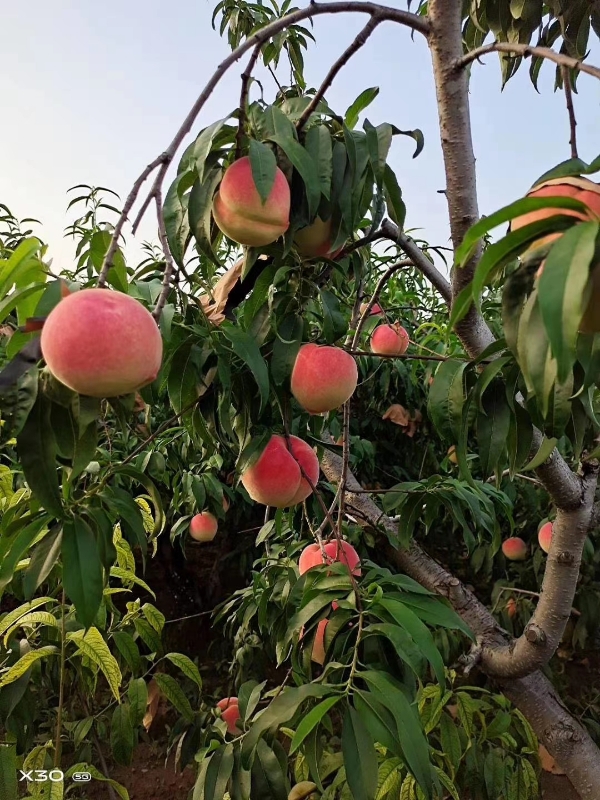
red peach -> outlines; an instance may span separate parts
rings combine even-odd
[[[350,354],[340,348],[313,344],[305,344],[300,349],[296,358],[291,377],[291,391],[300,404],[311,414],[323,413],[337,408],[348,400],[357,388],[358,372],[355,360]]]
[[[282,508],[297,504],[308,497],[312,490],[308,481],[303,477],[300,465],[313,484],[317,483],[319,475],[319,463],[316,455],[310,446],[297,437],[290,435],[290,452],[284,436],[273,435],[258,460],[242,474],[241,481],[251,498],[257,502],[278,508]]]
[[[503,542],[502,547],[502,551],[507,559],[515,561],[524,561],[527,557],[527,552],[528,552],[526,543],[519,537],[511,537]]]
[[[237,726],[237,724],[241,718],[237,697],[231,697],[229,698],[224,698],[217,704],[217,708],[221,710],[221,717],[226,723],[228,732],[232,735],[238,735],[242,732]]]
[[[325,644],[325,633],[329,620],[323,619],[318,624],[313,644],[311,659],[322,666],[324,664],[326,651]]]
[[[319,544],[315,543],[307,546],[302,552],[299,559],[299,574],[303,574],[313,567],[329,562],[339,561],[345,564],[355,577],[361,576],[360,559],[356,550],[352,545],[344,541],[338,543],[337,539],[326,543],[323,548],[325,554],[325,558]]]
[[[194,516],[190,523],[190,536],[195,540],[199,542],[208,542],[213,540],[217,532],[218,524],[217,520],[213,514],[209,512],[203,512]]]
[[[123,293],[106,289],[90,288],[69,294],[54,307],[46,319],[41,336],[41,350],[49,370],[59,381],[80,394],[95,397],[112,397],[131,393],[155,380],[162,362],[162,339],[155,320],[139,301]]]
[[[393,324],[381,324],[376,327],[371,337],[371,352],[383,355],[401,355],[405,353],[409,344],[409,336],[406,330],[397,323]]]
[[[283,235],[288,228],[291,198],[289,185],[282,171],[276,167],[275,179],[267,200],[263,203],[255,184],[249,157],[243,157],[232,163],[226,171],[213,201],[213,214],[216,224],[226,236],[239,244],[258,247],[268,245]]]
[[[538,532],[538,541],[541,548],[545,553],[549,553],[550,551],[551,544],[553,532],[553,522],[547,522],[543,525],[542,525]]]

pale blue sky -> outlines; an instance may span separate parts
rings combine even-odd
[[[169,4],[155,0],[105,0],[100,4],[71,0],[33,1],[9,4],[3,11],[2,124],[0,128],[0,199],[19,216],[34,216],[43,221],[43,237],[49,242],[56,269],[72,259],[72,244],[61,236],[70,219],[65,213],[68,187],[81,182],[111,187],[123,197],[142,168],[166,147],[202,87],[228,49],[210,24],[214,0],[183,0]],[[437,190],[445,188],[438,136],[437,117],[428,50],[421,37],[387,22],[341,72],[327,96],[331,105],[342,113],[363,88],[378,85],[382,92],[366,113],[373,124],[388,121],[403,129],[421,128],[425,136],[425,151],[413,161],[413,140],[395,137],[389,161],[397,173],[408,208],[407,226],[420,228],[432,244],[445,245],[448,240],[445,199]],[[562,93],[553,94],[554,68],[548,65],[543,68],[540,95],[536,94],[523,67],[501,95],[497,56],[489,55],[484,66],[475,65],[471,91],[481,213],[488,213],[520,196],[540,173],[569,156],[567,117]],[[366,21],[362,14],[317,18],[314,29],[317,40],[306,56],[308,85],[318,85],[332,63]],[[600,153],[599,120],[599,83],[593,78],[581,75],[576,99],[580,156],[589,161]],[[238,104],[240,63],[232,68],[200,115],[195,132],[230,111]],[[139,237],[155,239],[155,223],[149,213]],[[273,97],[273,81],[264,79],[267,96]]]

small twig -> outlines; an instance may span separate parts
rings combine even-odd
[[[103,774],[106,778],[110,778],[107,762],[106,762],[98,736],[92,723],[91,736],[97,751]],[[81,690],[77,690],[85,712],[88,717],[91,716],[90,711],[85,698]],[[117,800],[116,792],[110,783],[107,783],[110,800]]]
[[[278,88],[279,92],[283,94],[283,88],[270,64],[269,63],[268,68],[268,69],[272,77]]]
[[[576,130],[577,124],[573,101],[571,80],[570,77],[570,72],[567,66],[561,64],[561,71],[567,108],[570,128],[570,137],[569,142],[571,149],[571,158],[578,159],[578,152]]]
[[[540,597],[540,593],[509,586],[503,587],[499,590],[498,599],[502,593],[508,592],[533,597],[539,599]],[[581,612],[572,606],[571,610],[571,614],[575,616],[581,616]],[[493,610],[497,609],[497,603],[496,603]]]
[[[155,199],[157,214],[159,236],[165,259],[166,264],[163,277],[163,283],[162,288],[152,315],[158,324],[161,314],[166,302],[171,286],[171,280],[175,271],[175,267],[172,254],[170,250],[162,208],[162,192],[159,186],[155,194]]]
[[[377,26],[383,21],[382,17],[375,12],[371,17],[368,22],[348,47],[332,66],[320,87],[298,121],[296,127],[298,132],[300,132],[316,108],[337,75],[354,54],[364,45]]]
[[[385,219],[381,227],[382,235],[397,243],[399,246],[414,263],[414,265],[431,283],[439,292],[446,303],[450,305],[452,301],[452,292],[451,285],[418,245],[392,222],[388,219]]]
[[[60,655],[59,694],[57,714],[54,754],[54,767],[59,768],[61,763],[62,749],[62,719],[64,704],[64,688],[65,674],[66,652],[66,616],[65,612],[66,598],[65,591],[63,587],[61,599],[61,642]]]
[[[600,68],[589,65],[580,60],[555,51],[549,48],[518,43],[495,42],[474,49],[455,62],[455,69],[460,70],[481,57],[492,52],[505,52],[524,57],[537,56],[551,61],[560,66],[586,73],[600,79]]]
[[[115,226],[110,244],[104,259],[98,280],[98,287],[104,287],[105,286],[109,270],[111,266],[118,247],[118,243],[125,223],[132,208],[136,200],[142,185],[145,181],[156,168],[164,162],[167,157],[167,153],[163,153],[149,164],[140,175],[135,182],[126,200],[119,218]],[[137,225],[134,224],[133,234]]]
[[[251,75],[257,60],[260,54],[263,43],[261,41],[255,48],[241,77],[242,84],[239,107],[239,120],[238,129],[236,135],[235,158],[237,160],[241,157],[243,137],[244,137],[244,130],[246,119],[246,109],[248,100],[250,81]]]
[[[515,476],[524,480],[532,483],[539,486],[542,486],[542,482],[537,479],[520,473],[516,473]],[[491,475],[486,481],[488,483],[493,483],[497,477],[495,475]],[[502,472],[501,477],[504,477],[510,474],[510,469],[506,469]]]
[[[413,354],[409,354],[405,353],[400,355],[379,354],[368,351],[356,350],[348,349],[347,352],[355,356],[368,356],[376,358],[391,359],[417,360],[430,361],[440,361],[440,362],[457,359],[466,361],[470,363],[470,359],[457,356],[441,356]],[[480,362],[484,364],[488,362]]]
[[[165,620],[164,625],[168,624],[173,623],[184,621],[191,619],[209,615],[212,615],[216,611],[216,607],[215,609],[211,609],[207,611],[197,613],[177,618]]]

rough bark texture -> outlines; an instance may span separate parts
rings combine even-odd
[[[562,767],[583,800],[597,800],[600,793],[600,752],[587,732],[571,715],[560,700],[552,685],[541,672],[535,672],[527,677],[500,681],[500,688],[526,716],[539,739]],[[390,562],[429,590],[447,598],[477,637],[479,643],[485,642],[487,647],[506,648],[513,638],[499,625],[489,610],[454,576],[449,573],[414,542],[407,550],[397,550],[389,544],[387,538],[382,537],[381,543]],[[346,473],[346,504],[348,513],[357,517],[360,523],[385,529],[394,537],[397,533],[397,525],[381,511],[369,495],[360,492],[361,486],[351,472]],[[320,463],[323,473],[332,484],[340,482],[343,468],[342,458],[326,450]]]

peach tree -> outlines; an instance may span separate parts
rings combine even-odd
[[[181,763],[199,762],[195,798],[404,797],[537,797],[536,735],[562,767],[582,798],[596,797],[600,783],[600,754],[588,731],[568,712],[544,672],[566,629],[580,576],[595,563],[591,536],[597,524],[597,244],[600,216],[599,187],[587,178],[600,167],[578,158],[572,92],[578,73],[600,76],[585,58],[590,29],[600,27],[594,3],[422,2],[412,11],[352,0],[295,7],[222,1],[213,14],[233,49],[206,84],[169,146],[141,172],[120,211],[90,192],[88,209],[71,230],[77,241],[77,264],[56,276],[45,259],[45,247],[5,212],[0,297],[6,363],[1,374],[3,442],[0,588],[19,601],[1,620],[4,666],[0,679],[0,712],[12,744],[1,757],[60,766],[63,742],[111,733],[114,756],[127,763],[147,705],[149,672],[181,716],[170,736]],[[395,136],[412,136],[417,157],[424,146],[422,132],[360,118],[379,90],[366,87],[341,115],[326,99],[338,72],[384,23],[421,39],[430,50],[437,97],[452,245],[449,279],[436,249],[409,236],[399,180],[387,161]],[[261,514],[250,579],[217,609],[238,648],[231,692],[218,703],[202,696],[198,665],[180,653],[165,653],[160,638],[166,620],[159,608],[136,599],[123,606],[114,595],[148,588],[136,571],[163,536],[180,542],[188,533],[218,537],[229,501],[239,517]],[[555,62],[570,124],[571,157],[539,178],[528,196],[480,219],[470,122],[469,74],[479,57],[498,51],[504,81],[529,57],[534,84],[544,60]],[[547,501],[553,530],[535,559],[543,590],[518,629],[499,619],[466,583],[492,573],[495,557],[521,557],[536,538],[516,513],[524,474]],[[334,63],[319,89],[306,87],[302,61],[313,35],[307,25],[322,14],[365,14],[367,24]],[[419,414],[395,403],[385,413],[410,434],[385,460],[391,471],[371,489],[362,484],[386,435],[362,411],[409,393]],[[249,53],[230,115],[197,130],[202,110],[224,73]],[[156,213],[160,247],[135,269],[126,263],[122,235],[129,220],[134,233],[151,206]],[[102,675],[114,696],[107,709],[78,721],[69,715],[68,689],[81,681],[84,708]],[[28,736],[36,711],[29,677],[56,696],[56,713],[46,715],[44,744]],[[420,447],[420,465],[399,465],[413,450],[412,434],[423,423],[436,443]],[[502,694],[461,684],[454,668],[460,655],[462,672],[489,677]],[[275,77],[275,88],[252,97],[259,62]],[[255,648],[278,676],[246,669],[244,659]],[[446,533],[447,556],[424,549],[439,528]],[[193,700],[157,661],[182,671]],[[276,69],[289,61],[290,83],[281,84]],[[103,208],[118,215],[112,225],[98,221]]]

